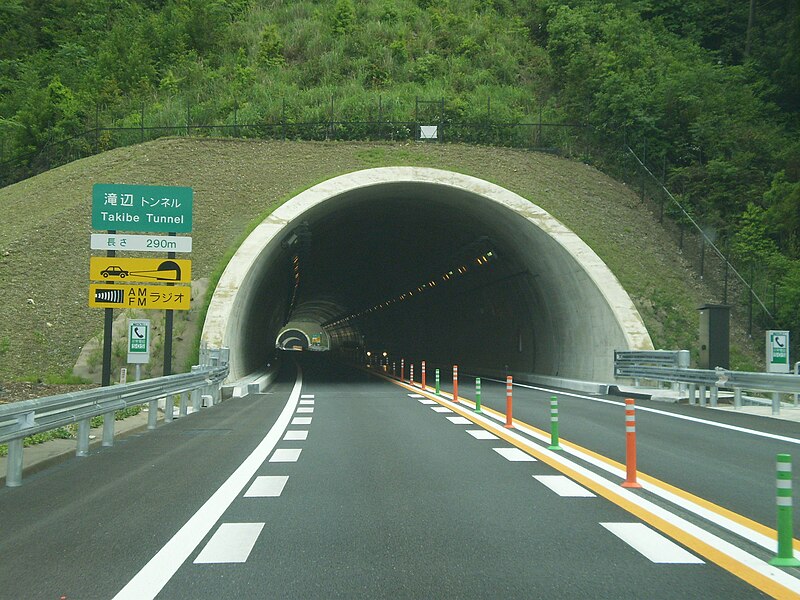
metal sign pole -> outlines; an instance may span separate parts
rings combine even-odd
[[[174,310],[165,310],[164,346],[164,359],[163,376],[172,375],[172,364],[173,326]],[[167,259],[174,259],[177,255],[173,252],[168,252]],[[168,235],[172,237],[176,236],[176,232],[169,232]]]
[[[113,324],[113,308],[104,308],[104,325],[103,348],[103,360],[101,380],[101,386],[111,386],[111,368],[112,346]],[[116,257],[115,250],[107,250],[107,257]],[[116,230],[108,230],[109,235],[115,234]]]

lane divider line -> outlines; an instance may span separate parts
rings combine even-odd
[[[252,478],[277,445],[288,426],[298,402],[302,385],[302,370],[298,367],[296,381],[285,406],[270,430],[254,450],[184,525],[122,589],[114,596],[114,600],[153,600],[186,560],[191,555]]]
[[[266,523],[224,523],[218,529],[194,561],[195,564],[245,563],[265,524]]]
[[[616,536],[642,554],[652,562],[662,564],[705,564],[702,560],[679,546],[670,540],[641,523],[599,523]]]
[[[595,494],[566,477],[562,475],[533,475],[533,478],[550,489],[550,490],[562,497],[597,498]]]
[[[243,496],[247,498],[254,497],[279,497],[282,493],[288,481],[289,476],[258,476]]]
[[[758,589],[775,597],[800,599],[800,580],[756,557],[727,541],[676,515],[629,490],[607,480],[588,469],[555,452],[539,447],[516,432],[497,425],[484,416],[462,410],[461,406],[441,396],[433,397],[444,406],[449,405],[458,413],[485,427],[506,441],[532,455],[596,493],[606,498],[643,521]],[[387,377],[387,381],[405,387],[404,383],[395,381]]]

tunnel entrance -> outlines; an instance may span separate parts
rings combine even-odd
[[[214,293],[203,329],[203,341],[211,347],[229,346],[231,353],[231,379],[237,379],[267,363],[279,335],[289,324],[302,323],[306,339],[313,330],[325,337],[332,352],[377,352],[397,359],[401,356],[499,371],[506,370],[596,381],[611,380],[614,349],[652,349],[650,338],[634,305],[610,270],[584,242],[541,208],[510,191],[480,179],[436,169],[393,167],[364,170],[334,178],[304,191],[279,208],[255,229],[230,261]]]

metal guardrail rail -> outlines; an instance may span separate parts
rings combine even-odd
[[[8,443],[8,456],[6,486],[13,487],[21,485],[22,477],[23,438],[75,423],[78,423],[76,456],[88,456],[90,423],[93,417],[104,415],[102,446],[112,446],[114,435],[114,417],[117,410],[145,403],[149,403],[148,429],[155,429],[159,399],[167,399],[167,405],[174,401],[174,396],[180,396],[179,415],[187,415],[190,400],[195,411],[199,410],[203,405],[210,406],[221,399],[220,386],[229,373],[228,365],[218,366],[195,366],[190,373],[174,375],[125,384],[99,388],[18,402],[0,406],[0,443]],[[173,418],[173,410],[165,410],[165,421],[170,422]]]
[[[689,400],[690,404],[695,404],[695,394],[699,388],[700,406],[706,406],[706,390],[710,391],[711,406],[717,406],[719,389],[733,390],[735,408],[741,408],[743,390],[772,393],[772,415],[780,415],[780,394],[800,394],[800,376],[793,374],[783,374],[735,371],[718,367],[714,370],[698,369],[676,366],[665,366],[649,364],[647,358],[654,352],[627,352],[626,355],[641,354],[641,360],[636,360],[635,356],[623,356],[618,362],[616,351],[614,373],[616,377],[622,377],[670,382],[674,384],[684,384],[688,386]]]

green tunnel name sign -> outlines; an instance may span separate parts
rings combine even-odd
[[[92,228],[98,230],[110,230],[183,233],[192,231],[193,189],[188,187],[128,185],[124,184],[95,184],[93,188],[92,201]]]

